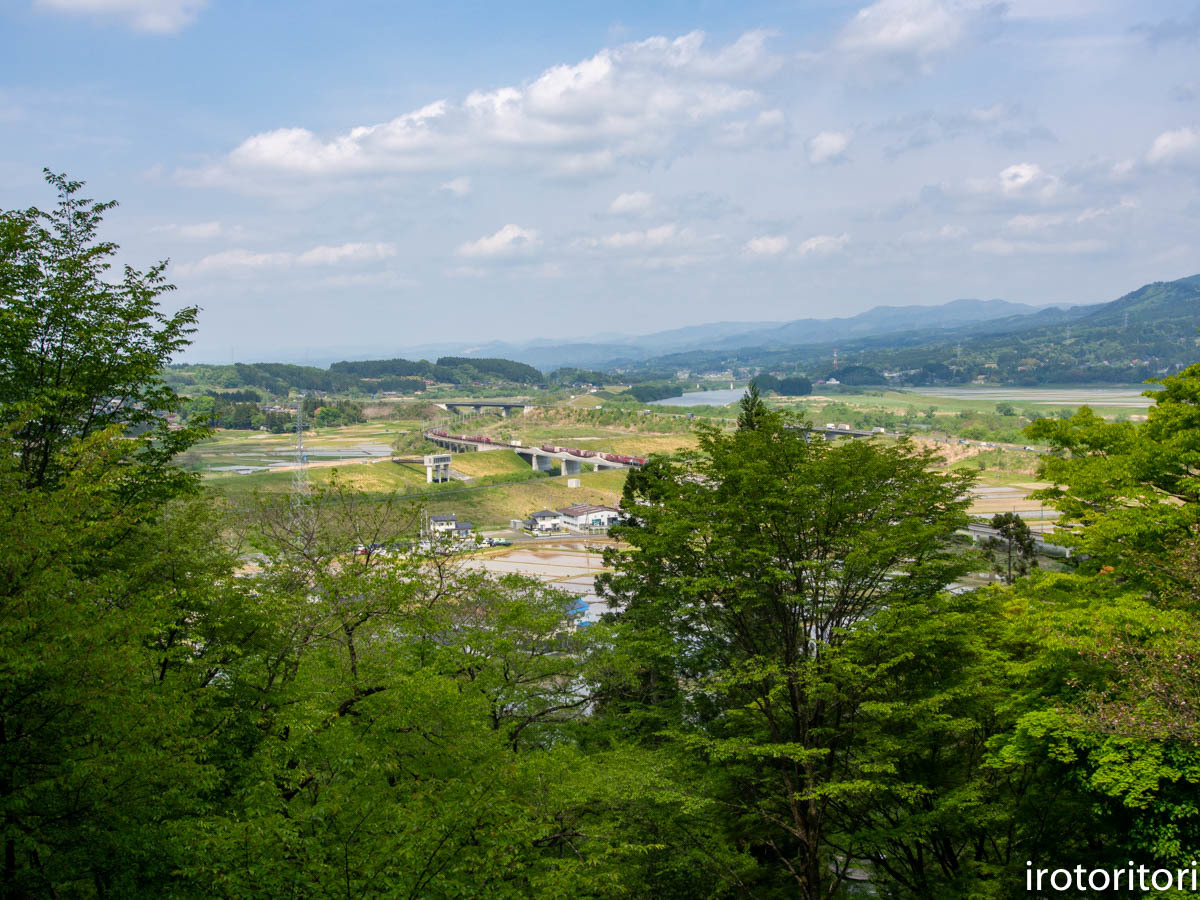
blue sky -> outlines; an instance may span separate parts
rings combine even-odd
[[[106,227],[134,266],[168,256],[177,290],[166,303],[201,305],[201,328],[189,357],[217,361],[385,354],[424,343],[639,333],[701,322],[849,315],[879,304],[938,303],[960,297],[998,297],[1032,303],[1105,301],[1142,284],[1200,272],[1200,5],[1072,0],[574,4],[417,4],[179,0],[0,0],[0,208],[51,204],[42,166],[88,181],[89,196],[121,201]]]

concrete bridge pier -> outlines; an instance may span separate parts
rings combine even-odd
[[[434,454],[423,457],[427,475],[427,483],[439,483],[451,480],[449,472],[452,458],[451,454]]]
[[[518,454],[529,459],[532,468],[536,471],[542,471],[549,472],[552,468],[553,462],[551,458],[535,451],[527,454],[521,453]]]
[[[564,477],[570,475],[576,475],[580,474],[582,466],[580,460],[565,458],[561,462],[561,473]]]

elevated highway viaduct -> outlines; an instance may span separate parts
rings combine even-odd
[[[592,466],[594,471],[638,468],[637,463],[623,463],[603,459],[598,456],[580,457],[565,450],[551,452],[536,446],[517,446],[506,443],[494,443],[471,440],[462,436],[444,436],[427,431],[423,434],[428,441],[453,452],[480,452],[498,450],[508,450],[516,453],[531,464],[532,468],[539,471],[551,471],[555,462],[559,462],[562,476],[578,475],[585,465]]]
[[[434,404],[448,412],[472,411],[477,414],[485,412],[496,412],[505,417],[515,412],[525,413],[535,408],[520,402],[492,401],[480,401],[467,400],[463,401],[447,401]]]

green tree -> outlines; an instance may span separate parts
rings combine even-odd
[[[1200,814],[1194,801],[1200,786],[1200,749],[1195,738],[1196,717],[1190,705],[1200,693],[1196,662],[1200,657],[1200,616],[1197,535],[1200,522],[1200,366],[1192,366],[1162,381],[1143,427],[1126,422],[1108,423],[1085,407],[1067,419],[1038,419],[1025,430],[1030,437],[1048,442],[1054,452],[1042,458],[1039,475],[1055,485],[1040,494],[1059,510],[1062,525],[1055,538],[1079,550],[1078,574],[1032,585],[1043,620],[1034,627],[1048,636],[1044,652],[1063,670],[1054,704],[1023,719],[1018,746],[1033,747],[1069,761],[1069,776],[1093,792],[1106,815],[1126,820],[1124,847],[1167,863],[1187,864],[1200,847]]]
[[[82,184],[46,173],[61,195],[57,210],[5,212],[0,218],[0,559],[4,560],[0,598],[0,896],[158,896],[178,858],[170,824],[197,811],[214,774],[206,741],[224,718],[212,705],[217,694],[205,690],[229,660],[248,607],[245,595],[229,589],[232,558],[210,508],[195,498],[195,481],[172,464],[172,456],[204,434],[202,427],[168,430],[162,414],[178,401],[158,376],[162,365],[186,340],[195,310],[166,317],[157,310],[156,298],[166,289],[161,263],[143,274],[129,268],[117,284],[103,278],[116,246],[97,237],[102,214],[112,206],[77,198]]]
[[[607,554],[615,572],[602,578],[601,589],[619,609],[619,635],[640,665],[641,702],[626,698],[628,724],[643,721],[650,729],[642,739],[654,743],[666,739],[699,770],[722,770],[710,797],[725,810],[726,834],[764,864],[764,889],[825,898],[845,875],[850,858],[831,844],[833,796],[854,748],[853,725],[872,683],[843,654],[848,634],[873,626],[879,613],[927,603],[965,569],[965,559],[948,551],[949,538],[966,523],[964,494],[970,475],[930,473],[931,456],[904,444],[809,441],[776,413],[763,411],[753,426],[728,434],[701,425],[699,450],[674,461],[656,460],[628,479],[623,504],[631,519],[617,534],[631,549]]]
[[[15,449],[30,487],[54,482],[62,474],[57,465],[74,457],[61,453],[74,440],[116,425],[135,431],[156,428],[156,444],[143,446],[144,459],[160,468],[197,438],[194,432],[168,432],[161,414],[179,408],[179,399],[161,377],[161,370],[188,341],[198,311],[190,306],[168,316],[159,309],[158,298],[174,288],[165,281],[165,261],[142,271],[126,266],[119,282],[105,280],[118,245],[100,239],[98,232],[104,213],[116,205],[80,198],[83,183],[46,171],[46,181],[59,192],[55,210],[11,210],[0,213],[0,396],[4,424],[14,427]]]
[[[737,425],[740,430],[753,430],[759,427],[767,414],[767,408],[761,397],[758,385],[755,381],[751,381],[740,401]]]
[[[215,399],[211,396],[206,395],[193,398],[187,402],[186,409],[186,414],[189,419],[208,419],[214,416],[217,408]]]
[[[411,532],[417,513],[392,497],[381,503],[350,490],[336,480],[304,502],[263,502],[254,512],[255,541],[265,554],[264,573],[255,584],[258,605],[270,611],[260,649],[229,665],[218,688],[235,710],[237,698],[253,699],[238,725],[240,755],[226,769],[209,814],[178,825],[183,841],[193,852],[181,869],[186,884],[196,896],[522,896],[559,894],[559,856],[578,857],[568,842],[583,838],[563,826],[577,800],[571,794],[583,771],[570,731],[590,701],[577,674],[601,635],[577,627],[574,598],[515,575],[497,580],[459,566],[452,555],[390,552],[387,548]],[[367,552],[347,554],[356,543]]]
[[[996,536],[984,539],[980,544],[991,563],[993,571],[1004,576],[1005,582],[1011,585],[1016,578],[1024,576],[1033,568],[1037,568],[1037,548],[1033,535],[1024,519],[1013,512],[994,514],[989,526],[997,532]]]

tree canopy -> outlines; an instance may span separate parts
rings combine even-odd
[[[1079,551],[1052,570],[1031,565],[1032,535],[1016,515],[994,517],[1005,583],[969,579],[989,564],[964,535],[972,476],[903,439],[819,440],[748,388],[737,427],[697,426],[697,447],[627,472],[619,525],[596,584],[610,606],[602,621],[584,625],[577,596],[531,578],[487,574],[461,555],[410,541],[423,514],[396,494],[364,495],[335,473],[325,487],[234,504],[206,491],[172,462],[204,429],[167,425],[178,400],[159,378],[165,360],[186,341],[196,311],[163,314],[156,300],[167,288],[163,264],[106,281],[113,246],[98,235],[106,205],[76,198],[82,185],[48,174],[60,206],[0,214],[0,897],[147,898],[347,897],[1002,898],[1026,894],[1027,867],[1190,867],[1200,839],[1200,365],[1163,380],[1145,425],[1107,422],[1090,410],[1034,423],[1028,433],[1052,446],[1040,463],[1044,499],[1061,512],[1055,540]],[[218,391],[192,400],[193,420],[253,403]],[[308,396],[305,412],[341,421],[359,410]]]

